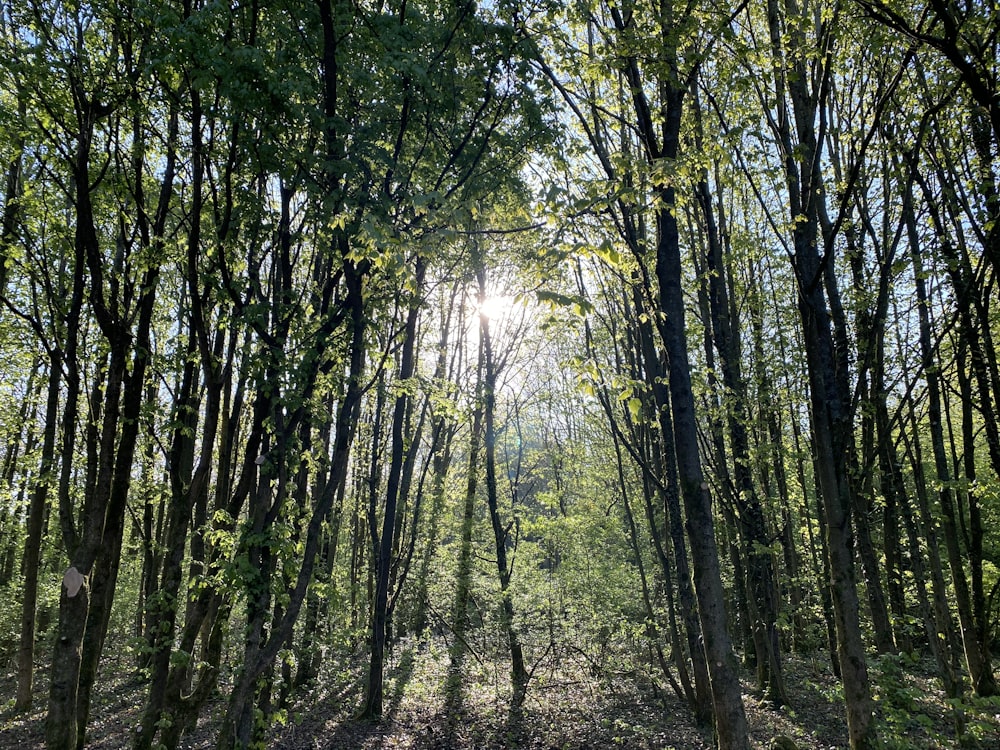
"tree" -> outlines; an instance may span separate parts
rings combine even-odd
[[[991,638],[996,618],[1000,371],[997,359],[996,10],[991,4],[855,2],[491,4],[461,2],[75,3],[34,0],[0,10],[0,360],[0,588],[21,594],[2,614],[18,634],[18,711],[29,708],[36,664],[51,668],[47,744],[63,749],[84,746],[104,651],[121,643],[117,623],[137,637],[124,645],[147,694],[133,746],[177,748],[222,684],[229,687],[218,747],[260,745],[308,687],[366,661],[362,715],[377,721],[407,677],[407,664],[450,646],[444,713],[463,716],[475,659],[510,663],[509,733],[517,740],[535,670],[627,671],[659,697],[677,695],[728,749],[749,745],[735,651],[773,702],[784,702],[783,653],[830,646],[832,671],[842,679],[852,748],[879,745],[872,693],[910,651],[932,654],[961,737],[965,673],[982,696],[996,691]],[[506,312],[493,308],[508,274],[520,290]],[[60,592],[58,625],[49,623],[54,592]]]
[[[793,244],[790,256],[796,278],[798,306],[807,358],[816,467],[825,519],[837,634],[839,665],[843,680],[852,748],[874,747],[878,744],[860,620],[852,550],[851,510],[856,506],[851,475],[853,427],[848,376],[835,342],[832,320],[838,293],[835,281],[829,272],[834,236],[826,232],[820,253],[820,219],[823,195],[820,161],[822,138],[815,129],[819,114],[826,107],[833,73],[829,66],[836,37],[835,16],[813,28],[808,20],[811,11],[769,2],[766,19],[773,63],[772,83],[776,112],[767,116],[783,160]],[[819,52],[814,62],[807,61],[803,52],[811,45]]]
[[[46,739],[53,748],[82,746],[93,684],[107,629],[117,576],[125,509],[149,358],[149,338],[174,180],[176,127],[165,134],[163,172],[151,199],[146,199],[144,133],[142,118],[132,117],[123,104],[139,83],[131,37],[111,34],[122,17],[102,7],[72,16],[41,2],[23,10],[24,27],[40,42],[27,51],[25,36],[17,40],[24,58],[21,74],[46,75],[54,88],[39,87],[31,104],[48,116],[40,128],[55,154],[63,194],[72,207],[73,258],[65,267],[73,285],[65,318],[66,342],[53,347],[71,382],[63,408],[60,495],[60,526],[70,560],[60,605],[59,635],[54,652]],[[91,426],[87,439],[87,490],[79,517],[72,503],[69,484],[77,424],[80,366],[77,356],[80,320],[85,313],[96,322],[94,354],[106,358],[93,383]],[[124,209],[107,223],[107,216],[119,208]]]
[[[681,129],[684,100],[700,64],[699,53],[685,49],[681,39],[704,31],[694,10],[667,3],[648,10],[632,4],[610,7],[602,19],[595,10],[584,9],[583,20],[589,30],[592,48],[597,36],[621,69],[623,96],[631,105],[631,121],[638,146],[637,160],[648,187],[656,231],[652,239],[640,238],[640,252],[654,257],[653,270],[657,284],[657,326],[667,363],[668,387],[680,492],[685,507],[702,636],[710,673],[717,740],[720,748],[739,748],[748,746],[746,723],[726,617],[709,488],[704,479],[697,439],[697,422],[691,384],[683,294],[681,257],[676,210],[677,189],[673,176],[682,174]],[[580,106],[573,111],[587,133],[608,179],[615,178],[608,156],[590,130]],[[653,41],[657,52],[648,60],[638,52],[646,40]],[[625,186],[638,190],[630,174]],[[596,102],[583,102],[583,107],[596,107]],[[657,92],[651,101],[648,90]]]

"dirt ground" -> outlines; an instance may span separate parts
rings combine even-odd
[[[313,690],[293,701],[271,731],[267,747],[283,750],[474,749],[523,748],[533,750],[560,750],[596,748],[707,750],[713,747],[711,732],[696,726],[687,707],[671,692],[640,675],[610,671],[600,674],[569,653],[536,664],[523,708],[512,714],[503,664],[469,662],[459,699],[446,708],[442,678],[447,658],[443,648],[421,646],[395,647],[387,671],[384,721],[376,725],[354,719],[361,698],[359,672],[331,662]],[[778,736],[790,739],[802,750],[847,748],[847,731],[838,683],[823,660],[794,657],[784,664],[790,705],[778,708],[762,701],[747,677],[744,681],[744,699],[754,748],[769,749]],[[948,705],[924,663],[912,663],[902,670],[874,666],[873,671],[882,738],[887,748],[957,748],[955,713]],[[116,750],[129,747],[146,692],[126,653],[112,651],[103,664],[89,727],[87,747],[96,750]],[[12,663],[5,663],[0,681],[0,748],[43,749],[47,675],[39,668],[34,708],[26,715],[12,714],[15,683]],[[964,709],[964,746],[987,750],[1000,748],[1000,701],[981,701]],[[214,748],[215,728],[225,708],[225,683],[195,730],[182,744],[190,750]]]

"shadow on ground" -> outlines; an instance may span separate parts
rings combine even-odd
[[[622,747],[631,750],[708,750],[713,747],[711,732],[694,725],[687,707],[642,674],[609,671],[595,675],[588,664],[575,661],[569,653],[539,664],[530,683],[523,707],[511,711],[507,664],[470,659],[463,670],[461,701],[446,705],[444,683],[448,650],[421,642],[400,647],[387,661],[385,715],[378,725],[357,720],[363,682],[359,654],[345,654],[341,660],[330,659],[311,691],[289,707],[287,723],[272,728],[266,747],[276,750],[508,750],[581,750]],[[748,681],[743,685],[753,749],[764,750],[777,734],[791,738],[801,750],[838,750],[847,746],[847,735],[839,684],[821,661],[793,657],[785,663],[790,705],[779,709],[767,704]],[[888,749],[924,750],[958,748],[953,711],[940,694],[931,669],[918,665],[904,670],[897,682],[888,686],[876,668],[873,673],[882,736]],[[111,656],[102,666],[87,743],[88,750],[120,750],[128,748],[146,693],[127,658]],[[33,709],[25,715],[13,716],[14,670],[0,671],[0,748],[44,749],[44,714],[47,697],[47,675],[39,667]],[[964,713],[967,747],[1000,748],[1000,700],[985,700],[966,707]],[[225,700],[224,684],[196,731],[182,741],[183,750],[211,750]]]

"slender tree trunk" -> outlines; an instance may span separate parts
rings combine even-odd
[[[311,684],[318,676],[322,651],[315,643],[321,634],[320,625],[326,598],[322,599],[314,587],[310,587],[307,596],[305,619],[300,640],[295,647],[296,659],[298,666],[293,687],[298,688]],[[325,520],[326,526],[317,564],[317,580],[326,581],[332,580],[342,516],[343,498],[339,493],[340,488],[328,487],[329,467],[324,461],[317,474],[316,486],[327,488],[338,493]],[[333,395],[327,398],[324,408],[325,419],[319,430],[320,455],[329,457],[332,438],[332,425]]]
[[[962,413],[962,436],[965,477],[967,488],[964,494],[968,509],[968,527],[967,544],[970,572],[973,615],[982,661],[982,671],[974,684],[977,695],[988,696],[996,694],[997,688],[992,668],[991,633],[992,628],[987,610],[983,578],[983,536],[982,513],[976,491],[977,471],[975,454],[976,422],[973,412],[973,404],[978,402],[982,409],[991,409],[988,397],[985,401],[974,400],[971,378],[966,370],[965,346],[960,346],[957,367]],[[983,398],[981,381],[979,399]]]
[[[397,508],[399,504],[405,447],[405,423],[410,400],[409,392],[404,388],[395,400],[391,430],[391,452],[381,535],[378,542],[378,556],[376,562],[376,581],[368,685],[362,715],[370,720],[380,718],[383,710],[383,664],[387,625],[387,610],[391,567],[395,540]],[[415,291],[410,303],[406,321],[398,377],[402,384],[414,376],[417,327],[425,269],[424,259],[417,257],[415,271]]]
[[[446,499],[446,481],[452,458],[452,444],[457,428],[454,420],[446,413],[432,414],[431,501],[430,524],[418,571],[411,628],[419,638],[426,627],[428,586],[431,565],[438,546],[439,526]],[[460,303],[461,284],[455,281],[440,316],[440,332],[434,376],[434,383],[450,383],[459,374],[448,370],[461,368],[461,358],[456,358],[458,364],[449,369],[448,344],[453,318]],[[475,472],[476,462],[470,459],[469,470]],[[458,349],[463,343],[460,335]],[[465,539],[463,518],[463,544]]]
[[[958,519],[951,482],[952,476],[945,448],[942,414],[942,399],[939,368],[935,362],[928,309],[928,300],[921,270],[922,262],[919,242],[916,236],[915,220],[911,220],[909,229],[911,253],[915,265],[923,368],[928,389],[928,418],[938,484],[940,488],[938,494],[942,527],[955,595],[967,666],[975,689],[979,691],[981,684],[986,694],[992,694],[995,682],[989,660],[979,639],[959,538]],[[972,326],[969,317],[967,293],[960,273],[957,268],[952,278],[959,294],[960,316],[968,327]],[[908,157],[911,173],[924,190],[936,224],[944,238],[944,228],[936,211],[932,206],[929,192],[917,169],[914,153]],[[907,200],[913,201],[909,194]]]
[[[763,315],[759,289],[751,272],[750,277],[750,316],[754,356],[754,372],[763,425],[759,430],[765,434],[758,439],[764,444],[759,451],[761,458],[759,463],[765,489],[770,497],[775,497],[781,509],[781,541],[792,621],[791,645],[794,650],[801,650],[806,643],[803,610],[804,589],[800,580],[801,568],[800,555],[796,545],[796,530],[802,523],[794,511],[792,498],[789,492],[785,455],[783,447],[784,437],[779,417],[781,408],[777,401],[772,379],[766,361],[763,325]],[[777,492],[776,497],[768,488],[772,471]]]
[[[501,619],[507,638],[511,661],[511,672],[513,688],[513,707],[518,708],[523,702],[528,680],[528,673],[525,665],[520,635],[514,621],[515,613],[510,587],[513,570],[513,561],[508,562],[508,549],[511,526],[505,526],[500,518],[496,465],[496,440],[497,432],[495,424],[496,392],[499,368],[494,358],[488,316],[480,312],[480,335],[483,341],[484,373],[484,439],[485,479],[488,509],[494,536],[497,568],[500,586],[501,604]],[[480,299],[485,300],[485,278],[482,266],[477,271]]]
[[[155,434],[155,426],[152,419],[146,422],[147,436],[142,460],[141,481],[143,487],[141,519],[133,517],[133,537],[140,540],[142,562],[134,623],[134,636],[138,641],[146,637],[146,644],[150,644],[146,615],[150,595],[155,588],[159,575],[158,557],[155,552],[159,541],[155,536],[154,523],[157,507],[161,505],[158,485],[153,482],[156,443],[152,438]],[[148,663],[149,653],[145,653],[140,649],[137,654],[137,668],[144,668]],[[156,403],[156,397],[154,390],[150,385],[146,397],[147,403]]]
[[[818,593],[822,602],[823,620],[832,673],[840,680],[842,676],[837,649],[837,636],[833,606],[832,579],[830,572],[830,558],[827,553],[826,532],[826,522],[823,510],[814,448],[811,454],[803,447],[802,432],[799,419],[793,416],[791,423],[794,451],[797,457],[796,466],[797,477],[804,494],[803,507],[806,518],[806,528],[812,568],[818,584]],[[816,523],[819,532],[818,537],[812,532],[811,499],[815,499],[816,511]],[[811,479],[807,481],[806,462],[808,454],[812,467]],[[812,416],[810,411],[810,433],[812,430]]]
[[[871,527],[871,519],[874,514],[875,478],[870,468],[882,451],[877,413],[880,401],[884,402],[884,342],[891,263],[891,258],[884,261],[880,270],[874,305],[858,311],[856,325],[857,329],[858,389],[864,407],[861,411],[862,448],[859,454],[851,439],[849,478],[852,484],[853,515],[858,552],[863,571],[876,648],[880,654],[895,653],[896,641],[882,582],[881,565],[877,557]],[[843,379],[850,370],[848,351],[849,347],[846,317],[842,307],[833,258],[828,256],[824,273],[838,357],[837,370]],[[867,276],[854,228],[849,225],[844,231],[854,284],[861,299],[870,293],[866,288]],[[817,200],[822,233],[827,247],[833,247],[833,228],[827,213],[824,195]],[[842,179],[838,155],[831,145],[836,179]],[[842,382],[839,389],[846,394],[850,389],[850,384]],[[888,507],[892,509],[894,500],[883,495]],[[890,479],[882,475],[884,489]],[[887,579],[893,574],[890,568]]]
[[[716,733],[720,750],[748,748],[749,741],[736,661],[727,627],[727,619],[711,508],[712,498],[702,472],[697,440],[698,433],[688,360],[681,275],[681,267],[673,188],[659,189],[659,199],[665,207],[657,213],[657,252],[656,273],[659,284],[659,303],[665,316],[661,329],[668,360],[669,386],[675,433],[679,484],[687,516],[687,532],[693,560],[695,589],[698,599],[700,622],[713,693]],[[670,108],[679,127],[681,92],[676,92],[677,99]],[[668,158],[676,155],[676,145],[665,149]],[[671,129],[674,139],[679,130]]]
[[[643,601],[646,613],[646,634],[655,651],[660,669],[670,684],[678,700],[690,700],[692,687],[688,684],[683,687],[675,679],[663,652],[656,613],[645,569],[638,531],[629,499],[629,488],[625,478],[624,467],[619,442],[616,435],[614,441],[618,481],[622,496],[624,514],[628,529],[629,539],[639,575]],[[669,576],[665,582],[667,586],[671,585]],[[646,492],[647,506],[649,506],[648,498],[650,493]],[[659,549],[661,559],[666,558]]]
[[[766,691],[769,700],[776,705],[785,705],[787,699],[781,666],[781,658],[777,624],[779,599],[770,552],[770,542],[762,504],[753,480],[748,432],[748,400],[746,384],[742,372],[739,342],[739,321],[732,314],[722,242],[710,192],[707,168],[695,187],[696,198],[704,220],[708,244],[706,258],[710,319],[714,342],[719,352],[727,406],[727,424],[734,466],[735,488],[734,496],[740,515],[740,532],[746,554],[748,599],[752,599],[752,617],[751,626],[757,659],[758,680]],[[700,106],[695,98],[696,116],[700,126]]]
[[[656,219],[655,275],[657,280],[660,331],[667,360],[669,389],[680,493],[684,503],[703,642],[711,680],[716,736],[720,750],[742,750],[750,745],[735,656],[728,629],[709,488],[703,476],[698,444],[698,430],[691,384],[683,292],[675,187],[661,182],[652,186]],[[677,38],[673,30],[668,30],[668,20],[674,9],[670,2],[661,8],[659,58],[663,66],[657,81],[662,122],[654,124],[642,74],[636,57],[625,58],[624,73],[632,100],[636,126],[647,159],[673,162],[679,155],[682,108],[685,91],[677,65]],[[614,25],[620,35],[630,35],[634,18],[624,18],[616,7],[611,9]]]
[[[418,637],[422,636],[427,626],[427,609],[428,587],[434,555],[438,548],[440,532],[440,522],[444,509],[446,497],[446,482],[452,458],[452,441],[454,437],[454,427],[442,417],[433,429],[437,436],[434,443],[439,446],[432,460],[431,497],[431,507],[429,515],[429,527],[426,540],[422,550],[416,581],[416,589],[410,627]]]
[[[173,658],[162,660],[169,672],[163,677],[152,674],[146,712],[156,705],[153,694],[159,680],[164,679],[161,715],[169,720],[159,722],[159,743],[167,750],[176,750],[183,732],[195,722],[202,705],[211,695],[217,683],[222,652],[223,639],[232,605],[231,591],[206,585],[188,602]],[[235,476],[235,446],[240,423],[245,419],[250,423],[245,441],[246,455],[259,455],[266,414],[266,400],[258,395],[248,419],[244,410],[247,370],[242,371],[235,394],[231,394],[231,375],[237,340],[235,331],[230,335],[229,354],[223,372],[223,401],[219,432],[221,436],[216,470],[215,505],[219,518],[232,520],[217,522],[213,530],[224,535],[235,534],[235,519],[240,516],[252,487],[254,464],[244,465],[240,477]],[[206,562],[209,569],[217,569],[222,563],[223,548],[214,547]],[[203,641],[197,670],[190,669],[199,636]],[[249,334],[244,334],[242,357],[248,356]],[[135,741],[139,748],[146,739],[141,731]]]
[[[676,459],[673,450],[673,431],[664,376],[656,353],[650,316],[642,311],[646,309],[643,280],[635,273],[626,287],[632,298],[631,306],[627,294],[622,299],[633,351],[616,352],[615,372],[628,371],[631,377],[645,382],[653,398],[647,413],[650,422],[629,420],[631,442],[627,443],[614,406],[616,400],[607,387],[601,387],[600,400],[611,429],[617,456],[622,445],[629,445],[629,451],[641,470],[643,502],[649,535],[661,570],[667,603],[671,649],[684,697],[700,726],[712,726],[712,696],[689,571],[677,483]],[[697,684],[692,684],[674,600],[674,585],[681,593],[684,623]],[[589,321],[585,325],[588,354],[594,355],[593,335]],[[625,493],[626,484],[619,456],[619,483]],[[671,565],[670,550],[681,573],[675,577]],[[613,316],[610,321],[613,337],[619,336]],[[636,240],[634,233],[629,233],[630,242]],[[581,279],[580,292],[586,292]]]
[[[836,291],[835,280],[827,276],[818,246],[822,185],[819,168],[822,140],[816,136],[815,124],[818,112],[822,116],[829,92],[829,57],[820,62],[823,77],[810,76],[800,50],[809,46],[801,25],[813,20],[792,3],[786,3],[787,23],[776,0],[768,0],[767,8],[777,109],[775,132],[782,145],[791,219],[794,223],[792,263],[798,287],[797,294],[809,380],[815,450],[815,464],[826,523],[827,551],[829,558],[840,667],[852,750],[865,750],[879,746],[860,624],[860,611],[854,567],[851,510],[855,507],[851,479],[853,428],[847,374],[837,367],[840,362],[825,293],[829,285]],[[823,37],[824,56],[834,39]],[[796,45],[796,52],[786,55],[786,45]],[[793,144],[792,125],[797,129]],[[817,90],[809,91],[812,80]],[[834,252],[831,244],[824,252]]]
[[[192,466],[194,451],[195,421],[200,410],[196,395],[198,385],[193,358],[190,357],[178,399],[178,427],[174,432],[170,454],[171,501],[168,519],[161,579],[152,599],[147,618],[152,628],[150,668],[152,673],[146,707],[135,741],[135,748],[149,747],[158,723],[173,721],[173,717],[163,713],[175,635],[175,625],[182,599],[179,595],[182,581],[184,555],[188,540],[188,527],[195,502],[208,493],[208,484],[214,461],[214,450],[221,406],[222,380],[209,384],[205,420],[202,431],[201,456],[197,470]],[[212,364],[206,362],[207,375],[211,376]],[[193,346],[195,335],[192,330],[190,342]]]
[[[645,379],[652,391],[658,417],[660,455],[654,458],[654,466],[658,466],[663,486],[662,497],[674,561],[681,617],[684,626],[694,679],[694,700],[692,708],[699,725],[707,725],[713,720],[711,682],[707,659],[702,638],[695,592],[692,585],[692,579],[684,532],[680,487],[678,475],[675,431],[666,381],[666,374],[656,354],[651,316],[639,315],[639,333]],[[642,310],[640,294],[636,286],[635,296],[636,310]]]
[[[883,546],[890,608],[896,620],[896,626],[893,630],[898,648],[904,653],[910,653],[913,648],[907,624],[907,609],[902,570],[912,568],[916,563],[911,559],[908,566],[903,558],[900,535],[901,514],[905,512],[907,503],[900,465],[890,424],[890,419],[885,397],[883,357],[883,350],[878,356],[873,386],[875,398],[875,424],[880,486],[884,502],[883,515]]]
[[[876,554],[871,527],[871,517],[873,513],[873,484],[871,474],[860,467],[853,427],[845,439],[848,487],[855,548],[860,559],[876,648],[879,653],[893,653],[896,649],[881,574],[881,566]],[[821,270],[833,340],[835,361],[832,374],[847,410],[852,411],[849,400],[850,346],[846,317],[843,309],[832,250],[825,251]],[[858,388],[864,400],[870,404],[873,398],[868,380],[870,355],[867,349],[875,346],[874,340],[884,334],[877,313],[863,311],[858,317],[859,358]],[[825,193],[819,191],[813,200],[825,248],[834,248],[834,235],[825,204]],[[877,455],[872,408],[862,414],[863,456]],[[845,230],[848,247],[852,247],[852,232]],[[849,413],[846,418],[853,424],[853,414]],[[818,170],[815,178],[820,185]]]
[[[910,416],[913,427],[912,435],[913,469],[919,517],[927,547],[930,567],[936,627],[932,638],[940,644],[939,635],[944,635],[944,643],[951,656],[940,652],[938,661],[940,676],[949,695],[957,698],[964,688],[954,663],[961,648],[955,635],[954,622],[948,602],[937,532],[938,524],[932,515],[924,473],[919,430],[912,400],[909,405]],[[927,386],[928,417],[935,467],[941,487],[940,492],[951,492],[947,486],[949,474],[944,448],[939,385],[934,366],[928,300],[920,241],[913,202],[913,179],[908,179],[903,199],[903,215],[913,267],[919,326],[919,335],[922,369]],[[953,506],[950,502],[941,499],[942,511]],[[947,529],[949,518],[944,518],[942,524],[947,541]],[[955,586],[957,592],[962,585],[956,581]]]
[[[60,389],[62,377],[62,356],[60,350],[54,350],[50,356],[42,448],[38,478],[32,494],[29,507],[22,563],[24,578],[20,638],[17,660],[17,692],[14,709],[18,713],[26,711],[30,708],[32,701],[35,629],[39,573],[44,512],[49,490],[53,480]]]
[[[958,654],[961,649],[948,599],[938,539],[937,522],[932,516],[927,484],[923,469],[923,454],[919,440],[920,429],[913,402],[909,400],[909,415],[912,428],[912,437],[907,443],[911,462],[919,523],[923,533],[919,535],[915,522],[907,520],[908,534],[911,538],[911,556],[916,560],[920,559],[918,543],[921,536],[926,541],[933,607],[925,616],[927,633],[946,695],[951,698],[959,698],[965,689],[958,667]],[[915,565],[913,574],[919,583],[923,581]],[[909,514],[904,509],[904,519]]]
[[[472,586],[472,542],[479,477],[479,467],[483,427],[484,395],[485,340],[479,335],[477,348],[476,377],[465,489],[462,509],[455,596],[451,618],[451,626],[454,639],[450,651],[445,696],[450,715],[455,715],[462,701],[461,687],[463,662],[468,649],[467,636],[469,628],[469,608]]]
[[[832,352],[827,328],[825,347],[823,325],[825,313],[820,299],[806,300],[803,295],[800,299],[800,310],[803,320],[806,347],[810,362],[810,386],[814,419],[813,435],[817,452],[816,461],[826,523],[827,551],[829,557],[838,646],[838,658],[845,690],[851,746],[855,750],[878,747],[863,641],[860,630],[860,614],[854,575],[850,521],[850,490],[847,477],[847,459],[842,435],[847,428],[837,390],[829,380],[833,365],[829,356]],[[815,247],[804,250],[815,254]]]

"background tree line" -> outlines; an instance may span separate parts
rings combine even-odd
[[[442,689],[453,709],[462,704],[469,655],[509,661],[512,707],[522,705],[539,663],[578,656],[597,669],[614,657],[687,704],[723,748],[750,747],[738,676],[741,660],[771,703],[788,702],[782,662],[790,652],[824,652],[842,683],[852,749],[879,746],[870,666],[927,655],[954,707],[955,736],[969,742],[962,701],[994,695],[998,504],[1000,371],[993,340],[1000,229],[996,175],[1000,128],[996,4],[873,1],[475,3],[258,0],[248,3],[31,1],[2,6],[0,157],[6,168],[0,228],[2,357],[0,551],[2,650],[17,663],[16,711],[31,707],[36,665],[48,668],[47,746],[83,748],[101,656],[126,641],[148,692],[134,747],[176,747],[223,685],[229,699],[217,746],[251,746],[338,655],[368,662],[361,714],[376,720],[384,711],[385,650],[409,637],[449,643]]]

